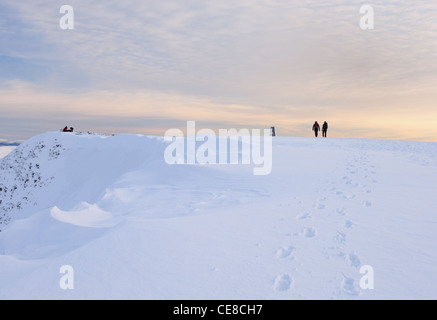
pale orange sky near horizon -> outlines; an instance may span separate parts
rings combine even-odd
[[[163,135],[170,128],[184,128],[187,120],[195,120],[201,128],[268,128],[275,125],[278,135],[313,137],[311,127],[315,120],[329,123],[328,137],[437,141],[437,26],[437,5],[425,1],[373,2],[375,26],[374,30],[361,30],[360,25],[362,1],[306,1],[261,0],[257,2],[242,0],[217,2],[192,0],[184,2],[169,0],[164,2],[131,0],[121,3],[109,0],[104,4],[94,1],[75,0],[71,4],[74,9],[74,30],[60,30],[59,25],[59,4],[52,0],[42,0],[37,4],[4,0],[0,6],[0,140],[23,140],[42,132],[58,130],[66,125],[82,131]]]
[[[76,130],[106,133],[133,133],[155,135],[164,135],[165,131],[173,127],[184,129],[188,120],[196,120],[198,129],[207,127],[213,130],[235,128],[253,128],[264,129],[274,125],[278,135],[291,136],[314,136],[311,127],[316,119],[321,124],[326,120],[329,124],[328,137],[384,139],[425,141],[436,141],[437,132],[434,119],[437,119],[437,110],[432,110],[424,116],[414,110],[408,110],[408,106],[399,114],[393,114],[389,108],[375,108],[371,116],[358,108],[337,114],[321,110],[318,117],[311,111],[305,112],[305,110],[293,111],[285,110],[280,113],[269,113],[269,108],[258,108],[246,105],[220,104],[205,98],[170,95],[163,95],[159,93],[147,94],[133,94],[106,92],[96,92],[78,95],[60,94],[46,94],[26,88],[29,94],[23,95],[21,87],[13,94],[9,90],[7,97],[0,91],[2,103],[12,106],[10,114],[20,114],[24,116],[38,110],[38,116],[32,120],[48,123],[40,133],[47,131],[56,131],[65,125],[74,126]],[[120,119],[116,125],[106,122],[107,118]],[[69,115],[59,121],[59,108],[62,104],[62,114]],[[168,119],[164,126],[160,125],[161,119]],[[29,138],[17,135],[17,140]],[[144,104],[154,106],[153,108],[144,108]],[[54,123],[58,123],[59,127],[49,127]],[[9,116],[6,111],[3,116]],[[296,118],[293,114],[300,114]]]

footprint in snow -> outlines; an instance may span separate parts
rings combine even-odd
[[[364,205],[367,207],[369,207],[373,204],[369,201],[365,201]]]
[[[360,260],[358,256],[354,253],[352,253],[347,256],[347,260],[350,266],[359,268],[358,267],[360,266]]]
[[[342,244],[346,243],[346,234],[339,231],[337,231],[336,239],[339,244]]]
[[[293,282],[293,279],[287,274],[283,274],[277,276],[274,283],[274,290],[279,291],[284,291],[289,290]]]
[[[310,227],[309,228],[305,228],[303,231],[303,233],[305,236],[310,238],[315,236],[316,234],[316,230],[314,228]]]
[[[353,222],[349,220],[348,219],[345,223],[345,227],[348,228],[348,229],[353,227]]]
[[[325,204],[321,203],[319,203],[316,205],[316,209],[321,210],[323,210],[325,208]]]
[[[310,214],[306,212],[301,214],[300,214],[296,216],[296,219],[302,220],[311,218]]]
[[[289,257],[295,249],[295,247],[291,246],[287,246],[289,247],[282,247],[277,250],[275,254],[276,258],[281,259]]]
[[[341,283],[340,287],[342,290],[344,292],[349,295],[354,296],[355,296],[359,295],[360,291],[356,289],[354,283],[354,279],[347,277],[343,275],[344,278],[343,279]]]

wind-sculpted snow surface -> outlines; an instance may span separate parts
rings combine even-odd
[[[49,147],[42,141],[35,143],[26,144],[18,148],[3,160],[0,164],[0,169],[1,173],[0,180],[0,231],[12,218],[12,212],[21,210],[37,203],[35,195],[35,190],[42,188],[48,185],[54,177],[52,176],[43,176],[42,171],[41,164],[49,166],[51,161],[57,159],[62,150],[62,146],[56,138]]]
[[[34,137],[19,146],[0,162],[0,213],[0,299],[244,299],[437,299],[437,280],[434,276],[437,263],[437,218],[434,193],[437,188],[437,145],[433,143],[347,139],[318,139],[274,137],[272,172],[265,176],[253,176],[252,165],[170,165],[165,162],[164,152],[168,144],[163,138],[134,135],[110,136],[53,132]],[[65,286],[64,270],[74,270]]]

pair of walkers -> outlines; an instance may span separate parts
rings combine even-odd
[[[321,130],[322,130],[322,133],[323,137],[327,137],[328,123],[325,121],[322,126],[321,128],[317,121],[314,122],[312,129],[314,131],[315,135],[315,137],[318,137],[318,131]]]

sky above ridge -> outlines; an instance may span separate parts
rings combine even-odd
[[[74,29],[63,30],[60,26],[61,14],[59,1],[43,0],[28,2],[1,0],[0,8],[0,139],[11,141],[26,139],[41,132],[58,130],[67,125],[79,130],[107,133],[135,133],[163,135],[170,128],[185,128],[187,120],[195,120],[198,128],[268,128],[275,125],[277,135],[312,136],[311,127],[315,120],[329,123],[328,137],[343,137],[437,141],[437,3],[430,1],[342,1],[228,0],[214,1],[146,0],[106,1],[74,0],[67,2],[74,10]],[[363,30],[359,25],[364,15],[359,9],[365,4],[374,8],[374,29]]]

